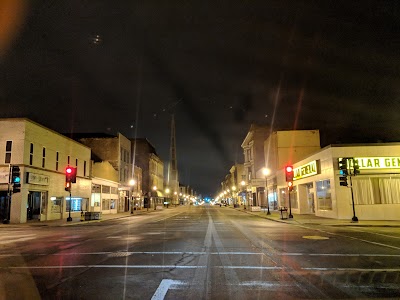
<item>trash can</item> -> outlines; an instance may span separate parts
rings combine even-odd
[[[288,211],[287,207],[281,207],[279,208],[281,219],[288,219],[288,214],[287,210]]]

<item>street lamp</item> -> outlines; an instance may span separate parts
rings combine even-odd
[[[270,212],[269,205],[268,188],[268,176],[269,176],[271,172],[269,168],[265,167],[262,171],[263,171],[263,175],[265,176],[266,182],[266,190],[267,206],[267,215],[268,215],[272,214]]]

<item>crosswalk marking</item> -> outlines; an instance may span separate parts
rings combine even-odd
[[[2,232],[2,236],[0,239],[0,245],[5,245],[13,243],[21,242],[34,239],[35,237],[36,239],[36,234],[26,234],[21,232],[21,234],[19,234],[14,231],[7,233]]]

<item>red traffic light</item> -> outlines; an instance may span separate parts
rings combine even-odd
[[[68,166],[67,168],[66,166],[65,172],[66,178],[66,182],[70,182],[74,183],[76,182],[77,168],[72,167]]]
[[[286,182],[292,182],[293,180],[294,175],[293,172],[293,166],[289,165],[291,166],[286,166],[285,168]]]

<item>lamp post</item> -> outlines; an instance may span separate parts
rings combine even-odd
[[[133,192],[134,184],[135,186],[136,182],[134,179],[131,179],[129,182],[129,184],[131,188],[131,214],[133,214],[134,207]]]
[[[267,206],[267,215],[268,215],[272,214],[270,212],[269,204],[268,191],[268,176],[269,176],[271,172],[269,168],[265,167],[264,169],[263,167],[263,173],[265,177],[266,181],[266,190]]]
[[[167,203],[167,207],[168,209],[169,198],[170,190],[171,189],[167,188],[166,187],[165,192],[167,196],[166,199],[167,197],[166,201]]]
[[[234,205],[234,207],[237,207],[237,198],[236,194],[237,196],[236,190],[236,186],[233,186],[231,187],[233,199]]]
[[[242,194],[243,192],[243,191],[246,187],[245,188],[246,184],[246,183],[243,179],[240,183],[240,184],[242,187]],[[248,201],[247,200],[247,189],[245,192],[245,197],[244,201]],[[244,209],[246,209],[246,202],[244,204]]]
[[[154,185],[153,187],[153,191],[157,194],[157,186]],[[154,210],[156,210],[156,199],[154,199]],[[157,197],[151,197],[154,198],[159,198]]]

